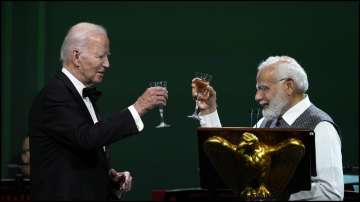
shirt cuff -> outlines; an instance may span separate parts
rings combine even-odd
[[[222,127],[221,124],[217,111],[217,110],[209,114],[203,115],[199,115],[200,119],[200,123],[201,127]]]
[[[129,110],[132,115],[135,122],[138,130],[139,132],[143,130],[144,126],[144,125],[141,119],[139,114],[136,110],[133,105],[132,105],[128,107]]]

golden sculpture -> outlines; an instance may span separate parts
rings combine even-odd
[[[204,150],[219,175],[228,186],[244,200],[268,200],[280,194],[285,189],[296,169],[299,162],[305,153],[305,147],[301,140],[294,138],[289,138],[281,141],[273,145],[267,145],[262,142],[252,133],[245,132],[242,135],[238,144],[234,144],[222,137],[216,136],[209,137],[203,144]],[[272,161],[273,156],[276,156],[276,162]]]

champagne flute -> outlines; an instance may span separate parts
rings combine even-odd
[[[205,92],[208,86],[209,86],[213,76],[207,73],[199,72],[195,72],[192,81],[192,95],[195,102],[195,109],[193,113],[193,114],[186,116],[189,118],[190,118],[201,121],[200,120],[200,118],[198,114],[199,112],[199,107],[198,102],[199,102],[198,98],[204,94]]]
[[[162,128],[169,127],[171,126],[164,121],[164,116],[165,106],[163,105],[159,105],[159,111],[161,120],[159,124],[155,127],[158,128]],[[167,81],[157,81],[153,82],[150,82],[150,87],[154,87],[158,86],[162,87],[167,88]]]

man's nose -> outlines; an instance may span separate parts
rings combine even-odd
[[[108,68],[110,67],[110,65],[109,61],[108,56],[105,56],[105,61],[104,59],[103,67]]]
[[[255,100],[256,102],[260,102],[261,101],[263,97],[261,92],[257,90],[255,96]]]

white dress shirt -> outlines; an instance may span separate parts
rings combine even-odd
[[[84,102],[87,108],[88,109],[94,123],[94,124],[98,122],[98,120],[96,116],[95,111],[89,97],[85,97],[84,99],[82,92],[83,90],[86,86],[69,72],[66,68],[65,69],[63,66],[62,71],[70,80],[75,87],[78,92],[83,99]],[[132,105],[128,107],[128,108],[131,113],[134,120],[136,124],[137,128],[139,132],[143,130],[144,126],[140,116],[136,110],[133,105]]]
[[[315,134],[316,166],[317,172],[317,176],[311,178],[312,183],[311,186],[311,190],[298,192],[291,195],[289,200],[343,200],[344,194],[344,185],[342,159],[341,146],[341,142],[337,131],[332,124],[326,121],[322,121],[316,125],[314,130]],[[311,105],[311,103],[307,95],[305,98],[285,112],[282,117],[288,125],[292,125],[297,118]],[[217,111],[201,117],[200,125],[203,127],[222,127],[218,115]],[[254,127],[259,127],[264,119],[262,117]]]

